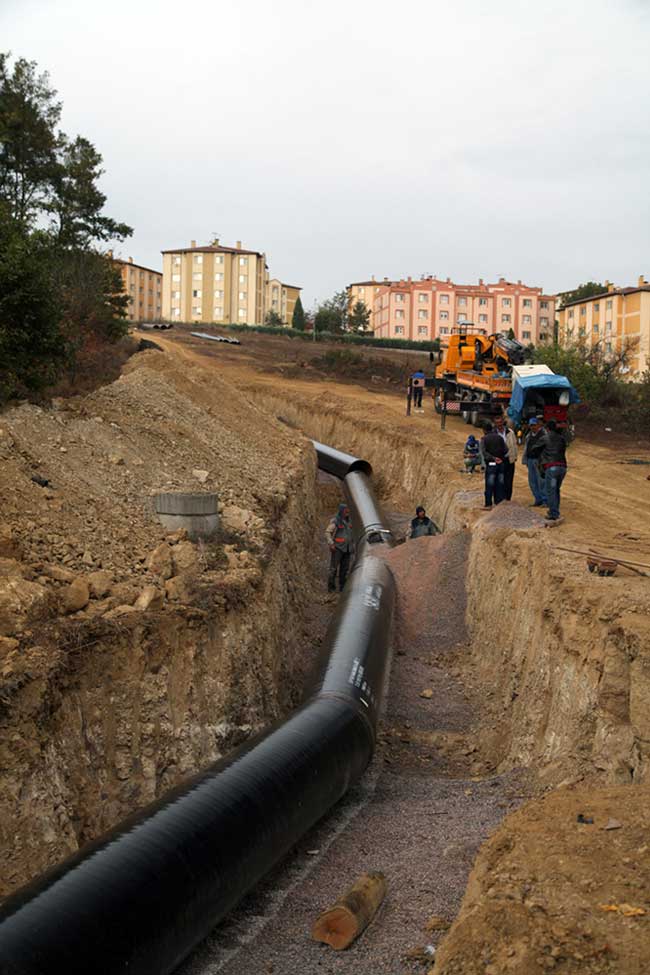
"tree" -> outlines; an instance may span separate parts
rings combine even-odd
[[[272,309],[267,312],[265,319],[265,325],[272,327],[283,327],[284,324],[282,319],[278,312]]]
[[[101,168],[102,157],[91,142],[79,135],[71,143],[63,136],[59,159],[53,183],[53,196],[48,208],[53,216],[53,231],[59,244],[64,247],[86,248],[97,241],[122,240],[133,232],[131,227],[101,214],[107,198],[96,185],[103,172]]]
[[[297,330],[304,331],[306,322],[305,318],[305,314],[301,300],[300,295],[298,295],[294,308],[292,318],[292,327]]]
[[[348,319],[348,329],[353,332],[363,332],[368,331],[371,315],[370,311],[362,300],[358,300],[354,305]]]
[[[325,331],[335,333],[339,333],[346,330],[347,326],[348,308],[348,300],[346,291],[342,291],[334,294],[332,298],[328,299],[320,304],[317,309],[314,316],[314,324],[317,331]]]
[[[560,308],[564,308],[567,305],[575,301],[579,301],[584,300],[593,296],[602,294],[607,291],[607,287],[600,283],[591,281],[580,285],[575,289],[569,292],[565,292],[562,296]]]
[[[37,391],[54,382],[68,357],[68,348],[61,329],[62,311],[61,295],[56,283],[56,258],[50,237],[42,232],[26,235],[17,221],[12,220],[0,211],[0,403],[11,397]]]
[[[8,54],[0,52],[0,197],[8,206],[8,214],[23,230],[31,227],[50,199],[52,183],[57,169],[57,155],[61,145],[56,129],[61,115],[61,104],[55,101],[56,92],[50,87],[48,74],[37,75],[36,63],[18,59],[10,71]]]

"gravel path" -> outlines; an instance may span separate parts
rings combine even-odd
[[[221,924],[182,969],[183,975],[245,975],[256,972],[329,975],[399,975],[429,971],[433,960],[432,950],[457,912],[477,848],[509,809],[515,807],[516,777],[476,777],[475,716],[458,681],[449,672],[466,644],[464,571],[468,538],[442,535],[409,542],[392,550],[388,556],[396,574],[400,594],[391,682],[375,760],[363,780],[260,886]],[[372,925],[348,951],[339,953],[309,938],[312,921],[366,870],[383,870],[388,880],[388,895]],[[427,932],[427,921],[437,915],[436,930]],[[429,688],[433,697],[419,696]]]

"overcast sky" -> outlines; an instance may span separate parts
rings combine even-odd
[[[396,3],[383,0],[114,0],[102,5],[83,0],[0,0],[0,48],[35,61],[48,71],[64,105],[63,129],[90,138],[104,155],[107,213],[134,226],[134,236],[119,249],[140,263],[161,268],[160,251],[218,237],[267,252],[272,275],[303,286],[306,306],[357,279],[432,274],[465,282],[502,276],[557,291],[589,279],[634,283],[641,272],[650,277],[650,2],[639,0],[419,0]]]

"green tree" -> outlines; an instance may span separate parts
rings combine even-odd
[[[315,327],[318,332],[325,331],[335,333],[339,333],[347,330],[348,305],[347,291],[342,291],[334,294],[332,298],[328,299],[320,304],[317,309],[314,316],[314,321]]]
[[[38,216],[48,205],[51,195],[52,183],[57,170],[57,158],[60,147],[60,140],[57,130],[62,106],[55,100],[56,92],[50,87],[48,74],[44,73],[39,75],[35,63],[19,58],[10,69],[9,54],[0,52],[0,199],[7,204],[9,216],[23,229],[33,226]]]
[[[267,312],[265,319],[265,325],[272,327],[283,327],[283,322],[281,317],[276,310],[272,309]]]
[[[567,292],[562,295],[562,299],[560,307],[562,308],[571,303],[571,302],[584,300],[593,296],[605,293],[608,287],[600,283],[590,281],[580,285],[574,290]]]
[[[67,360],[69,352],[61,327],[62,315],[62,301],[56,278],[56,258],[49,235],[39,232],[25,235],[19,223],[0,211],[0,403],[11,397],[37,391],[54,382]]]
[[[370,321],[371,313],[363,301],[359,300],[354,305],[348,317],[348,329],[353,332],[364,332],[368,330]]]
[[[53,231],[59,244],[64,247],[86,248],[95,243],[113,240],[122,240],[134,231],[127,225],[116,221],[102,213],[107,198],[96,185],[103,172],[101,168],[102,156],[88,139],[78,136],[71,142],[63,138],[56,171],[53,181],[53,194],[49,207],[53,220]]]
[[[292,327],[299,331],[304,331],[306,322],[304,309],[301,300],[300,295],[298,295],[294,308],[292,318]]]

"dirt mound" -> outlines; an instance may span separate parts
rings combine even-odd
[[[552,971],[567,973],[616,973],[620,975],[645,975],[650,955],[650,860],[648,840],[648,808],[650,789],[612,788],[596,792],[586,789],[563,789],[512,814],[480,851],[457,921],[440,947],[434,970],[435,975],[540,975]]]

